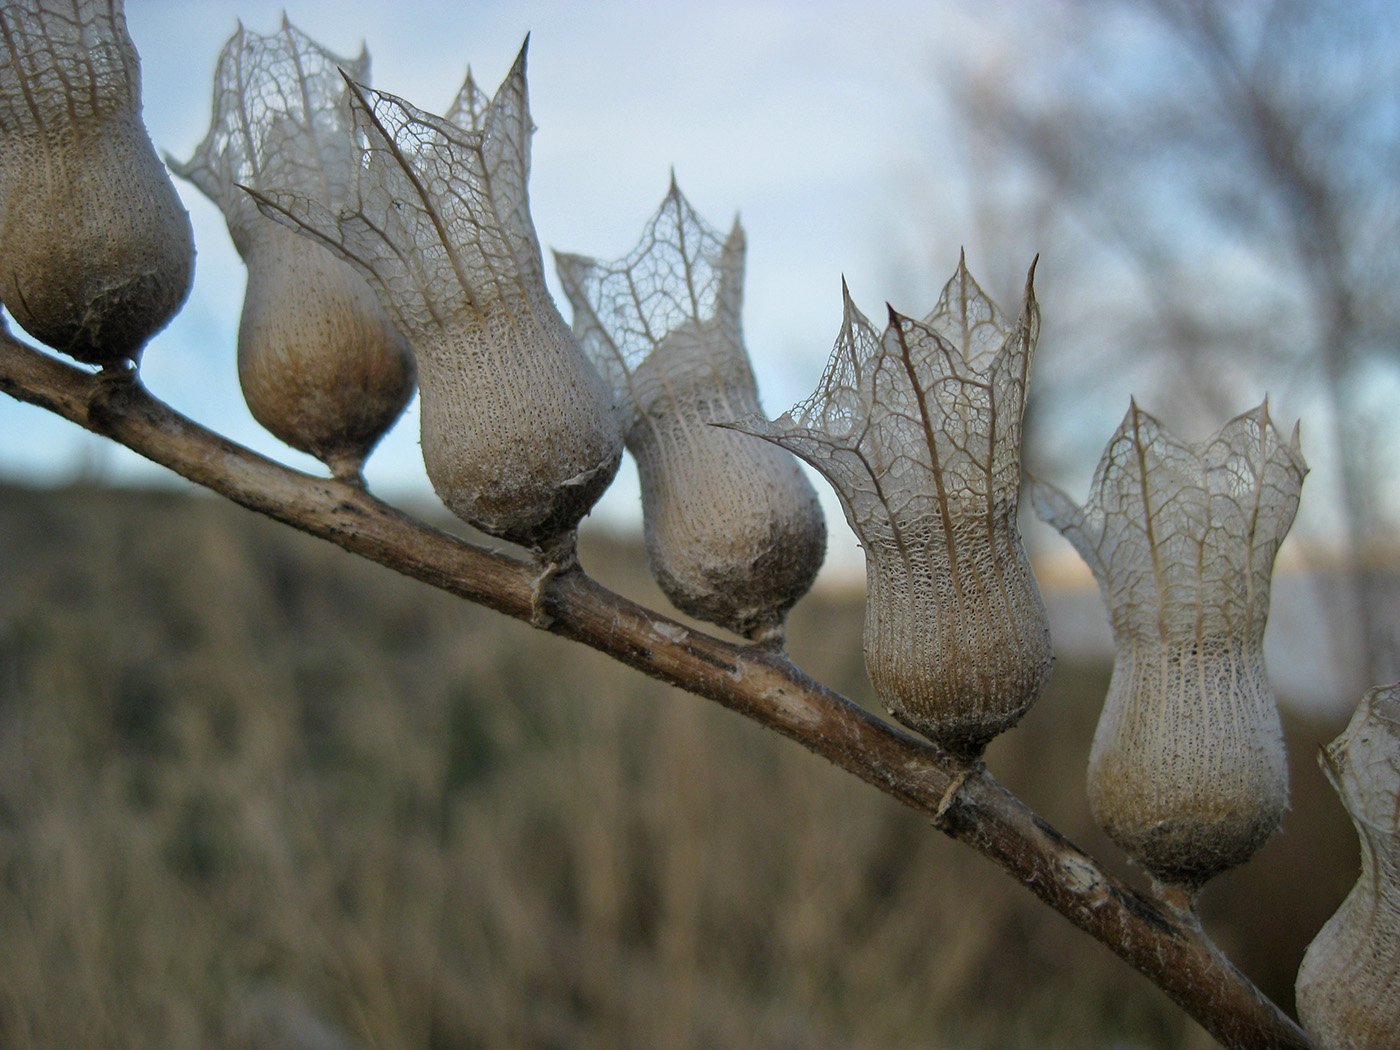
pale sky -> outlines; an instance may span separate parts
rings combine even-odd
[[[373,85],[438,113],[452,100],[469,63],[480,85],[492,92],[530,33],[529,84],[535,132],[530,193],[535,223],[547,257],[551,248],[612,259],[629,252],[667,189],[670,171],[703,217],[723,229],[739,214],[749,235],[744,327],[767,411],[776,416],[812,391],[839,329],[842,275],[860,307],[878,318],[885,300],[904,293],[884,245],[908,222],[908,170],[938,139],[939,108],[933,71],[941,48],[973,46],[987,34],[987,12],[1007,14],[1020,5],[989,5],[973,26],[959,5],[921,0],[871,0],[860,7],[816,0],[674,3],[397,0],[393,3],[293,2],[285,5],[291,22],[333,51],[353,56],[364,41],[372,54]],[[215,430],[294,466],[316,471],[320,466],[261,431],[242,405],[233,356],[245,274],[217,209],[186,181],[174,179],[194,223],[198,257],[194,289],[182,313],[144,351],[142,374],[151,391]],[[274,32],[284,4],[265,0],[129,0],[126,18],[143,64],[144,118],[158,151],[186,160],[209,128],[214,60],[240,19],[251,32]],[[0,477],[44,482],[65,480],[85,465],[118,482],[161,480],[164,472],[41,411],[0,398]],[[366,473],[372,489],[391,500],[431,496],[418,453],[416,405],[369,459]],[[639,521],[634,468],[628,462],[596,513],[605,520]],[[847,533],[833,499],[827,502],[833,535]],[[926,301],[894,304],[918,315],[932,307],[936,285]]]

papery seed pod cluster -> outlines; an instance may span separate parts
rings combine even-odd
[[[745,244],[739,224],[724,239],[695,213],[674,183],[633,253],[609,265],[580,256],[556,254],[557,269],[574,311],[574,328],[584,348],[610,382],[623,417],[626,445],[636,460],[641,487],[646,547],[651,571],[665,594],[682,611],[749,637],[779,638],[785,613],[812,584],[825,553],[826,526],[813,489],[789,452],[752,436],[710,425],[760,414],[757,386],[743,342],[740,323]]]
[[[1299,1019],[1320,1050],[1389,1050],[1400,1045],[1400,686],[1373,689],[1361,702],[1345,730],[1320,756],[1322,767],[1350,816],[1360,838],[1361,874],[1352,890],[1306,951],[1298,975],[1296,990]]]
[[[1092,569],[1111,614],[1117,658],[1091,751],[1088,790],[1095,818],[1115,842],[1159,880],[1191,889],[1248,859],[1275,831],[1288,802],[1287,766],[1279,717],[1264,663],[1263,646],[1274,557],[1293,520],[1306,467],[1299,450],[1297,430],[1285,441],[1273,426],[1264,405],[1225,424],[1217,434],[1202,444],[1180,442],[1134,403],[1104,453],[1083,508],[1052,486],[1036,484],[1032,494],[1040,516],[1061,530]]]
[[[0,260],[0,299],[20,326],[38,340],[81,361],[106,366],[137,361],[148,339],[166,324],[183,302],[192,281],[194,252],[190,221],[142,124],[139,58],[126,29],[122,0],[9,0],[0,7]]]
[[[405,338],[392,326],[364,278],[334,252],[262,215],[247,190],[287,189],[339,206],[353,191],[360,151],[353,135],[345,73],[362,82],[369,76],[368,54],[351,61],[332,54],[284,21],[279,33],[264,36],[238,29],[222,50],[216,67],[212,127],[189,161],[171,168],[194,183],[219,206],[249,274],[238,335],[238,375],[251,414],[279,439],[326,462],[337,475],[357,480],[366,455],[404,410],[413,393],[415,365]]]
[[[740,426],[788,448],[811,463],[831,482],[865,551],[868,592],[864,632],[866,667],[876,691],[894,716],[957,758],[974,760],[995,736],[1015,724],[1041,693],[1052,659],[1046,613],[1017,525],[1022,417],[1027,379],[1040,319],[1029,278],[1022,313],[1014,323],[1006,320],[961,263],[933,311],[920,322],[891,310],[889,324],[881,335],[845,296],[844,325],[821,384],[813,396],[776,421],[748,420]]]
[[[337,251],[366,277],[390,318],[412,345],[418,362],[424,460],[433,488],[454,513],[482,531],[529,547],[548,548],[571,543],[574,528],[615,476],[623,441],[609,391],[550,299],[527,197],[531,132],[523,50],[494,97],[482,98],[469,77],[447,119],[429,114],[396,97],[354,85],[350,97],[355,129],[365,144],[353,190],[340,208],[282,188],[257,194],[266,215],[279,216]]]

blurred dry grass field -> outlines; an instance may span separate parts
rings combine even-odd
[[[731,714],[559,640],[453,599],[234,507],[199,495],[0,487],[0,1046],[9,1050],[72,1048],[699,1050],[703,1048],[987,1048],[1192,1050],[1214,1044],[1157,991],[987,863],[865,785]],[[1206,924],[1236,961],[1286,1006],[1301,950],[1355,879],[1357,846],[1341,809],[1324,786],[1313,755],[1340,727],[1288,719],[1295,799],[1283,832],[1253,863],[1206,889]],[[1061,662],[1036,710],[988,754],[993,772],[1080,845],[1115,863],[1088,815],[1082,776],[1108,668]],[[788,634],[795,662],[854,699],[869,702],[860,653],[861,597],[818,591],[798,605]],[[635,543],[594,535],[583,544],[584,566],[615,589],[664,610]]]

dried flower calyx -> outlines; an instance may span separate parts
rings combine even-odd
[[[360,81],[369,75],[368,55],[349,61],[332,54],[284,21],[279,32],[265,37],[239,28],[223,49],[216,67],[212,128],[189,162],[170,166],[195,184],[220,207],[249,274],[238,338],[238,377],[251,412],[262,425],[291,446],[321,458],[340,476],[358,480],[365,456],[402,412],[412,395],[416,367],[405,339],[390,323],[363,277],[330,250],[262,215],[244,186],[255,190],[286,189],[338,204],[350,195],[360,152],[352,133],[347,87],[341,69]]]
[[[1344,732],[1320,756],[1322,767],[1350,815],[1361,841],[1361,872],[1358,882],[1306,951],[1297,977],[1297,1005],[1302,1026],[1322,1050],[1390,1050],[1400,1044],[1400,684],[1372,690],[1361,702]]]
[[[648,560],[654,577],[678,609],[750,637],[777,638],[787,609],[811,586],[825,553],[825,524],[813,490],[790,453],[751,436],[709,425],[760,414],[759,396],[740,330],[745,239],[738,223],[724,239],[695,213],[674,182],[636,250],[613,264],[556,252],[557,269],[574,310],[574,330],[586,352],[610,381],[640,478]]]
[[[350,101],[356,132],[365,142],[353,189],[340,207],[280,189],[257,194],[264,212],[286,220],[334,249],[366,277],[387,313],[413,347],[419,366],[424,461],[435,490],[454,513],[485,532],[534,548],[569,542],[576,524],[606,488],[619,463],[623,442],[606,385],[580,349],[549,295],[527,198],[531,124],[522,52],[494,97],[485,102],[469,77],[449,120],[426,113],[393,96],[352,84]]]
[[[181,305],[192,281],[194,252],[190,222],[141,122],[139,58],[126,30],[122,0],[17,0],[0,5],[0,292],[0,299],[18,323],[37,339],[81,361],[110,367],[137,360],[150,337],[167,323]]]
[[[846,295],[843,328],[819,388],[810,398],[776,421],[748,420],[742,428],[789,448],[815,466],[832,484],[865,550],[868,588],[864,656],[873,685],[894,716],[957,757],[975,759],[994,736],[1013,725],[1041,692],[1051,664],[1051,650],[1045,611],[1017,526],[1021,425],[1027,379],[1040,319],[1029,278],[1021,316],[1008,323],[960,262],[933,312],[920,322],[892,311],[883,335],[877,332]]]
[[[1118,654],[1090,757],[1089,796],[1097,819],[1111,837],[1159,880],[1194,889],[1216,874],[1246,861],[1275,831],[1287,803],[1287,771],[1280,724],[1262,653],[1274,556],[1294,519],[1305,469],[1296,432],[1285,442],[1272,424],[1265,405],[1232,420],[1204,444],[1181,443],[1134,403],[1106,450],[1083,509],[1052,486],[1037,484],[1032,493],[1039,515],[1062,531],[1092,569],[1110,611]]]

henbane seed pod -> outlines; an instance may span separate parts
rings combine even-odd
[[[890,311],[890,323],[880,336],[846,295],[843,330],[816,394],[776,421],[749,419],[737,425],[795,451],[829,478],[865,550],[868,591],[865,624],[865,661],[873,686],[894,717],[923,734],[951,755],[970,764],[996,735],[1014,725],[1042,691],[1052,660],[1046,612],[1017,527],[1021,422],[1028,373],[1040,319],[1028,276],[1024,309],[1016,323],[1007,322],[960,263],[933,312],[921,322]]]
[[[1400,1045],[1400,686],[1373,689],[1360,703],[1345,731],[1319,756],[1324,770],[1351,817],[1361,841],[1361,873],[1356,885],[1308,948],[1299,971],[1296,988],[1300,1021],[1321,1050],[1391,1050]]]
[[[585,350],[609,379],[624,417],[626,444],[636,461],[641,485],[646,546],[652,575],[679,610],[752,638],[778,641],[786,611],[809,589],[825,552],[825,524],[813,490],[790,453],[750,435],[709,425],[760,414],[759,396],[740,330],[745,239],[738,223],[726,240],[701,220],[673,183],[636,251],[612,264],[556,253],[557,270],[574,310],[574,329]]]
[[[341,203],[351,192],[360,151],[353,137],[346,82],[341,70],[362,81],[369,75],[368,55],[352,61],[332,55],[283,19],[281,31],[265,37],[239,28],[222,50],[216,69],[212,125],[190,162],[170,165],[218,204],[249,274],[238,337],[238,374],[245,399],[254,417],[279,439],[326,462],[337,476],[358,481],[364,458],[402,412],[412,395],[416,368],[406,341],[389,321],[363,277],[332,251],[262,215],[247,190],[288,189]]]
[[[1116,645],[1114,669],[1090,756],[1088,793],[1096,819],[1115,842],[1159,880],[1195,892],[1208,878],[1246,861],[1274,833],[1288,802],[1287,768],[1279,717],[1264,665],[1263,646],[1274,557],[1293,520],[1306,467],[1296,437],[1284,442],[1269,418],[1266,405],[1233,419],[1202,445],[1180,442],[1134,403],[1105,452],[1083,509],[1053,487],[1037,483],[1031,491],[1040,516],[1061,530],[1093,570],[1111,614]]]
[[[454,514],[485,532],[541,551],[571,546],[575,526],[612,480],[620,459],[623,440],[607,386],[579,347],[549,295],[527,197],[531,131],[523,51],[490,102],[478,98],[469,79],[453,110],[455,121],[428,114],[395,97],[352,84],[350,100],[357,133],[365,143],[352,194],[340,208],[283,189],[255,193],[263,210],[330,246],[366,277],[390,318],[408,339],[418,360],[424,461],[434,489]]]
[[[106,366],[137,361],[148,339],[176,313],[191,285],[194,252],[190,222],[141,122],[139,58],[127,33],[121,0],[12,0],[0,6],[0,260],[0,299],[17,322],[36,339],[81,361]]]

